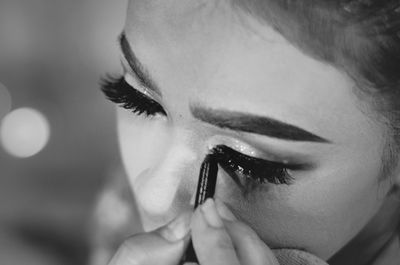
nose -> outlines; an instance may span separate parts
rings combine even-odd
[[[168,215],[171,215],[171,212],[178,212],[176,208],[189,207],[189,203],[188,194],[192,194],[195,189],[195,184],[197,177],[193,178],[194,171],[198,168],[197,163],[199,155],[193,143],[192,136],[187,131],[177,130],[172,136],[165,154],[161,155],[162,159],[153,167],[143,172],[137,177],[133,186],[137,201],[143,214],[157,218],[169,219]],[[182,197],[186,197],[185,202],[182,202]]]

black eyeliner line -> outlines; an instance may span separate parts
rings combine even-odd
[[[304,165],[291,165],[279,162],[270,161],[245,155],[224,145],[219,145],[214,148],[215,155],[217,158],[217,163],[226,171],[239,187],[244,188],[239,178],[236,174],[238,173],[262,184],[266,182],[274,184],[283,184],[290,185],[294,179],[286,170],[295,170],[304,169]]]
[[[260,158],[252,157],[234,150],[231,148],[227,146],[223,145],[219,145],[214,148],[215,157],[216,156],[219,163],[220,158],[224,156],[235,157],[235,156],[239,158],[239,160],[242,160],[246,162],[268,165],[274,167],[284,167],[291,170],[303,170],[308,168],[309,166],[306,164],[286,164],[282,162],[272,161]]]

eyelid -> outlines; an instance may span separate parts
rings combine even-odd
[[[142,85],[130,74],[129,73],[125,73],[124,75],[124,79],[128,85],[140,92],[146,96],[158,102],[158,103],[160,102],[159,98],[160,97],[156,95]]]
[[[269,166],[273,165],[277,167],[282,167],[288,170],[302,170],[307,169],[306,166],[307,165],[291,163],[287,163],[280,161],[275,161],[263,158],[255,157],[244,154],[234,149],[227,146],[224,147],[224,145],[220,145],[219,148],[223,148],[232,149],[233,153],[238,160],[243,160],[254,163],[262,164],[266,166],[268,165]]]
[[[257,136],[245,134],[240,133],[237,137],[241,138],[240,142],[244,142],[248,145],[252,147],[256,147],[257,154],[254,156],[271,161],[275,161],[283,163],[302,165],[304,165],[304,169],[312,169],[318,167],[318,158],[311,154],[309,154],[308,149],[303,150],[303,149],[289,147],[264,140],[262,136]],[[251,154],[246,154],[251,156]]]
[[[234,138],[218,135],[210,139],[208,143],[208,149],[211,150],[216,147],[219,146],[226,146],[237,152],[247,156],[256,158],[260,157],[260,155],[255,149],[251,147],[247,144]]]
[[[131,88],[136,90],[141,93],[145,96],[152,100],[153,100],[159,104],[163,109],[167,115],[165,116],[170,117],[169,113],[167,109],[162,103],[161,97],[157,94],[148,89],[142,85],[137,81],[135,77],[132,76],[132,75],[125,71],[123,77],[125,81]]]
[[[162,102],[161,97],[162,99],[161,95],[145,87],[142,82],[140,82],[136,74],[129,65],[125,57],[121,55],[120,62],[123,69],[124,77],[125,81],[131,86],[140,92],[154,100],[158,102]]]
[[[242,154],[253,158],[285,164],[288,164],[292,161],[288,160],[285,160],[281,158],[270,153],[269,154],[254,147],[250,144],[244,141],[231,136],[221,135],[216,135],[211,138],[208,142],[208,149],[210,150],[214,147],[220,145],[225,145]]]

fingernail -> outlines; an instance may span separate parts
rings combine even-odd
[[[225,204],[221,200],[216,198],[215,201],[215,203],[217,211],[222,218],[229,221],[237,221],[237,219]]]
[[[190,228],[191,217],[191,213],[187,212],[185,212],[172,221],[160,230],[160,234],[167,240],[171,242],[175,242],[180,240],[184,238],[189,232]]]
[[[223,227],[223,223],[216,209],[215,204],[213,199],[207,199],[201,206],[201,211],[205,219],[209,226],[216,228],[220,228]]]

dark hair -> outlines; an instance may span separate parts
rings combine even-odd
[[[378,115],[388,128],[388,146],[384,159],[385,163],[384,170],[386,172],[397,165],[397,155],[400,148],[400,0],[232,0],[235,7],[244,10],[272,26],[290,42],[304,52],[317,59],[331,64],[347,73],[357,84],[356,94],[361,96],[370,95],[362,98],[369,100],[377,111]]]

